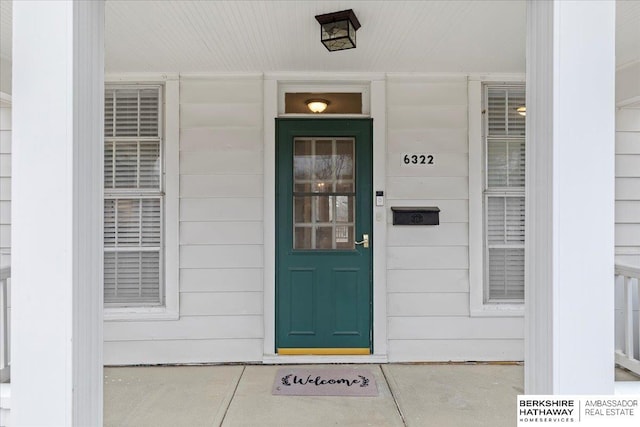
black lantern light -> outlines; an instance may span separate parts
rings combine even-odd
[[[356,48],[356,30],[360,28],[360,24],[352,9],[320,15],[315,16],[316,20],[321,24],[321,41],[329,51],[333,51]]]

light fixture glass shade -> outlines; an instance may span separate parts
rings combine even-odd
[[[521,107],[517,107],[516,110],[520,116],[526,116],[526,106],[519,106]]]
[[[314,113],[322,113],[327,107],[329,103],[329,101],[321,99],[310,99],[312,100],[307,100],[306,103],[310,111]]]
[[[351,23],[347,20],[344,20],[321,25],[321,41],[329,51],[333,51],[349,49],[356,47],[355,31]]]

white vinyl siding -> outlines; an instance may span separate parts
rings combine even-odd
[[[481,174],[470,176],[470,161],[482,165],[481,121],[478,117],[477,137],[469,139],[469,118],[468,79],[457,76],[393,76],[388,77],[386,89],[387,124],[385,205],[384,209],[397,206],[440,207],[440,224],[436,226],[400,226],[392,224],[392,215],[388,210],[386,239],[387,293],[385,303],[387,308],[388,360],[392,362],[494,360],[521,360],[523,356],[523,317],[477,317],[471,308],[470,248],[482,250],[482,231],[478,240],[471,241],[470,221],[478,218],[482,229],[482,189],[484,180]],[[407,153],[429,154],[435,157],[432,165],[409,167],[402,162],[402,156]],[[477,183],[479,202],[478,209],[470,207],[470,189],[475,190]],[[481,113],[481,86],[477,92],[477,116]],[[482,293],[482,280],[473,281]],[[478,150],[480,158],[470,158]]]
[[[264,344],[263,245],[264,227],[263,202],[263,80],[261,75],[235,77],[231,76],[189,77],[168,81],[163,85],[164,129],[163,143],[165,196],[163,213],[164,231],[164,281],[166,305],[170,304],[174,285],[176,305],[174,318],[144,313],[160,307],[134,307],[130,321],[106,321],[104,331],[104,362],[113,365],[176,363],[257,362],[262,360]],[[175,263],[175,281],[172,277],[171,262]],[[171,255],[172,241],[175,236],[175,254]]]
[[[615,228],[616,262],[640,266],[640,132],[640,102],[633,105],[617,109],[616,114],[616,223]]]
[[[485,251],[485,274],[484,301],[491,303],[503,302],[510,303],[521,303],[524,299],[524,247],[525,225],[525,117],[518,113],[517,108],[525,105],[525,92],[524,85],[492,85],[484,85],[485,115],[484,135],[486,164],[485,169],[484,199],[485,221],[484,245]]]
[[[10,104],[0,98],[0,268],[10,266],[11,242],[11,111]]]
[[[107,86],[105,92],[105,124],[104,181],[105,192],[104,209],[104,300],[107,305],[127,306],[138,305],[163,305],[163,237],[162,232],[163,224],[162,153],[161,104],[161,86],[132,86]]]

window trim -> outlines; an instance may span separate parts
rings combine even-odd
[[[148,75],[134,74],[136,75],[106,75],[105,84],[115,85],[124,84],[140,86],[161,84],[163,88],[162,98],[164,114],[163,127],[160,131],[164,138],[163,145],[161,149],[164,156],[164,172],[161,178],[164,182],[164,210],[163,235],[164,248],[161,252],[161,258],[164,263],[161,274],[164,278],[164,290],[160,290],[164,295],[164,304],[160,306],[146,306],[142,305],[122,307],[104,307],[104,321],[154,320],[179,320],[179,249],[178,245],[179,213],[179,78],[178,74]]]
[[[485,302],[485,225],[484,189],[485,177],[485,152],[483,134],[484,119],[482,114],[483,108],[483,83],[502,83],[506,85],[520,84],[525,82],[524,75],[514,75],[504,76],[494,75],[492,76],[474,76],[469,78],[468,85],[468,111],[469,169],[469,278],[470,316],[475,317],[524,317],[524,303],[505,303]]]

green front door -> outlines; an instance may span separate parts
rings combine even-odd
[[[372,121],[368,119],[277,119],[276,136],[276,280],[277,328],[276,351],[280,354],[369,354],[371,350],[372,318]]]

